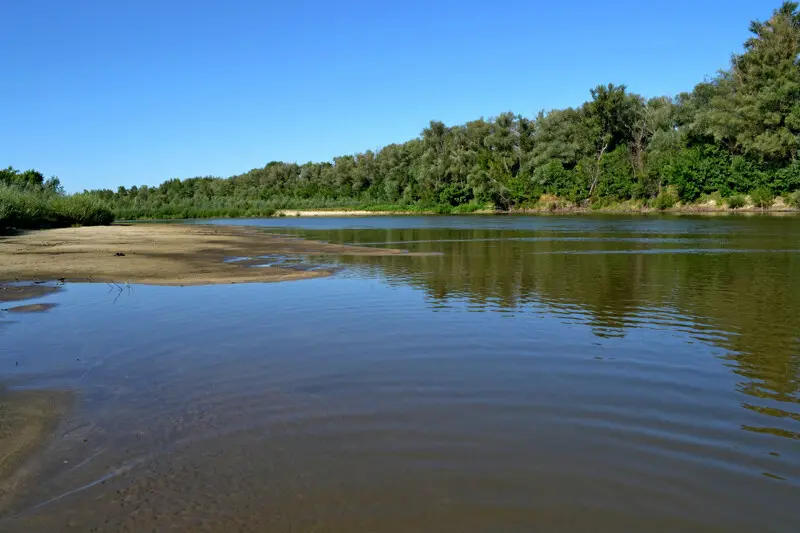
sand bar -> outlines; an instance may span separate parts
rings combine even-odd
[[[18,281],[51,280],[154,284],[159,285],[192,285],[276,281],[311,278],[329,275],[325,270],[298,270],[281,267],[250,268],[252,261],[225,262],[232,257],[256,257],[270,255],[353,255],[377,256],[407,254],[405,250],[338,245],[271,234],[256,228],[229,226],[167,224],[133,224],[95,227],[68,228],[29,232],[0,237],[0,281]],[[10,284],[2,288],[10,296],[14,291]]]

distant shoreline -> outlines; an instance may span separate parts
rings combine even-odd
[[[800,214],[800,210],[791,207],[771,208],[767,209],[751,207],[746,208],[730,209],[723,207],[688,206],[663,210],[651,208],[627,209],[596,209],[577,207],[571,207],[551,209],[542,208],[530,209],[522,209],[506,211],[480,210],[468,213],[448,214],[443,214],[432,211],[395,211],[387,210],[381,211],[334,209],[289,209],[276,211],[275,215],[263,217],[236,217],[235,219],[288,217],[350,217],[373,216],[440,216],[521,215],[534,215],[554,214],[558,215],[607,214],[639,214],[643,215],[660,214],[727,214],[731,215],[744,214]]]
[[[395,216],[402,217],[425,216],[530,216],[553,215],[662,215],[787,215],[800,214],[800,210],[783,204],[768,208],[747,207],[732,209],[723,206],[693,205],[683,206],[662,210],[647,207],[633,208],[610,208],[594,209],[585,207],[529,208],[509,210],[496,210],[484,209],[460,213],[443,213],[432,210],[378,210],[335,208],[301,209],[281,209],[269,214],[233,217],[229,216],[170,218],[143,218],[118,220],[113,224],[140,223],[177,223],[187,220],[207,220],[222,219],[239,220],[276,218],[371,217],[382,217]]]

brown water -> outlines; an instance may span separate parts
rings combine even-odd
[[[75,408],[35,467],[34,479],[0,517],[0,532],[111,531],[528,532],[532,531],[797,532],[800,522],[800,218],[422,217],[350,219],[281,219],[246,223],[281,227],[269,230],[331,241],[442,252],[441,257],[307,258],[300,267],[330,263],[340,267],[332,278],[276,284],[176,288],[137,286],[119,291],[104,285],[72,285],[41,300],[60,304],[43,314],[0,315],[0,380],[12,386],[66,388],[79,392]]]

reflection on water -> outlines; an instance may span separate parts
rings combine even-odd
[[[797,403],[800,375],[800,219],[771,219],[729,220],[707,219],[683,221],[667,220],[691,225],[695,233],[672,234],[683,229],[665,224],[666,233],[655,236],[653,228],[639,234],[635,224],[620,231],[538,230],[535,236],[523,236],[524,230],[446,229],[415,229],[393,230],[388,240],[380,241],[387,230],[296,231],[300,236],[371,246],[399,246],[415,251],[442,252],[440,257],[341,257],[340,262],[388,279],[421,287],[429,294],[431,306],[446,310],[449,302],[466,301],[472,311],[544,312],[589,324],[597,335],[624,335],[632,328],[673,327],[726,349],[733,371],[749,380],[740,385],[743,392],[761,397]]]
[[[47,313],[14,317],[14,323],[1,328],[0,377],[13,386],[74,387],[83,398],[38,466],[36,479],[0,517],[0,531],[50,531],[68,524],[75,530],[280,531],[797,531],[800,521],[796,507],[800,478],[800,218],[406,217],[245,221],[279,228],[270,231],[335,242],[439,252],[436,256],[230,258],[256,265],[275,261],[298,268],[337,268],[334,277],[291,283],[183,288],[141,287],[115,294],[95,285],[72,285],[47,299],[60,305]]]

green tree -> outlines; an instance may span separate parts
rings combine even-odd
[[[767,22],[753,21],[749,29],[753,35],[745,44],[745,53],[733,56],[730,69],[720,73],[716,79],[697,88],[698,97],[708,99],[708,106],[699,113],[698,124],[704,132],[738,152],[772,163],[785,164],[796,159],[800,145],[800,67],[797,62],[800,51],[800,15],[797,2],[784,2]]]

